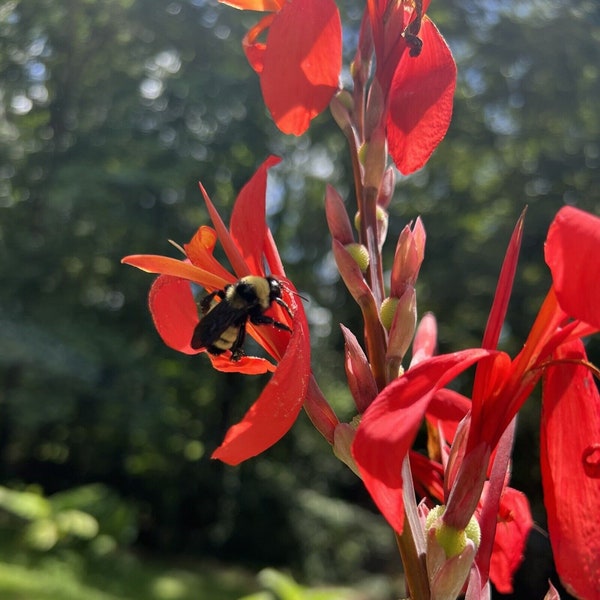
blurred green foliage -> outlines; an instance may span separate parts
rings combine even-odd
[[[258,580],[268,591],[259,592],[242,598],[239,600],[364,600],[365,596],[361,593],[355,590],[338,588],[307,588],[297,583],[294,579],[287,575],[272,569],[265,569],[258,574]]]
[[[75,540],[91,541],[96,552],[107,552],[118,546],[127,546],[137,537],[137,515],[134,507],[122,501],[115,492],[100,483],[70,488],[47,497],[32,486],[23,490],[12,489],[0,486],[0,531],[15,542],[38,551],[49,551],[59,544],[68,545]]]
[[[179,565],[170,564],[176,561],[164,559],[160,561],[146,556],[137,556],[129,551],[106,555],[87,555],[73,551],[40,555],[34,558],[6,554],[3,545],[0,549],[0,595],[5,600],[121,600],[236,600],[256,588],[253,578],[242,570],[211,563],[178,560]]]
[[[239,41],[257,17],[205,0],[69,0],[65,2],[9,0],[0,4],[0,411],[0,482],[17,489],[37,483],[53,501],[68,489],[90,490],[93,482],[112,488],[127,507],[135,507],[139,546],[164,553],[185,552],[261,567],[289,567],[304,580],[351,583],[375,573],[397,573],[399,563],[392,538],[351,472],[335,459],[303,415],[290,434],[266,454],[235,469],[209,460],[229,426],[244,413],[267,379],[214,373],[204,357],[184,357],[164,347],[154,330],[145,304],[150,276],[119,264],[121,256],[136,253],[176,254],[166,240],[186,242],[207,217],[196,185],[200,179],[226,220],[237,191],[270,152],[284,157],[270,179],[269,218],[289,275],[308,298],[316,378],[342,419],[354,414],[344,383],[339,322],[360,333],[359,312],[341,285],[332,259],[323,210],[324,184],[332,183],[354,208],[343,139],[326,114],[317,119],[305,137],[286,139],[274,129],[261,102],[258,81],[245,61]],[[522,343],[549,282],[542,251],[546,230],[556,210],[565,202],[600,213],[600,112],[600,5],[594,0],[528,0],[519,3],[453,0],[433,3],[430,12],[452,47],[460,67],[454,119],[447,137],[424,170],[399,182],[391,210],[386,265],[389,269],[396,236],[405,224],[421,214],[428,232],[427,253],[419,283],[419,310],[433,310],[439,318],[441,352],[479,344],[506,243],[519,213],[528,206],[522,257],[502,344],[513,353]],[[513,482],[532,499],[535,519],[544,527],[537,462],[536,405],[531,401],[521,420]],[[533,560],[519,584],[523,598],[540,597],[550,568],[547,539],[535,531],[532,535]],[[361,2],[343,3],[348,49],[359,24]],[[84,503],[80,510],[106,523]],[[599,356],[597,343],[589,345],[592,358]]]

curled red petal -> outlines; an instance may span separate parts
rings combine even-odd
[[[598,573],[600,550],[600,397],[592,373],[584,366],[573,363],[563,362],[548,368],[544,377],[541,437],[541,466],[544,497],[548,520],[548,528],[557,570],[563,584],[570,593],[579,598],[600,598],[600,580]],[[554,360],[587,360],[581,340],[577,340],[561,345],[553,355]]]
[[[273,376],[259,397],[250,408],[242,420],[228,430],[224,441],[213,453],[212,458],[219,459],[228,464],[235,465],[262,452],[277,442],[288,431],[295,421],[301,409],[306,396],[310,377],[310,349],[307,326],[304,319],[300,319],[296,323],[286,351]]]
[[[338,88],[342,54],[341,20],[334,0],[294,0],[286,3],[276,15],[269,29],[260,80],[264,100],[278,128],[285,133],[300,135],[308,128],[311,120],[325,109]]]
[[[573,207],[566,206],[559,211],[549,229],[545,247],[545,259],[552,273],[553,283],[560,306],[569,315],[595,326],[596,330],[600,330],[600,218]]]
[[[256,73],[262,73],[264,66],[264,57],[266,46],[265,42],[257,41],[259,36],[270,26],[276,14],[271,14],[264,17],[253,27],[247,32],[242,41],[242,45],[247,59],[250,65]]]
[[[433,395],[475,362],[488,355],[487,350],[471,349],[451,354],[442,355],[423,361],[387,386],[377,397],[364,414],[356,434],[352,449],[354,458],[366,487],[381,512],[396,531],[401,532],[404,520],[401,467],[402,462],[412,445]]]
[[[456,65],[447,44],[433,23],[425,16],[419,35],[423,41],[423,47],[419,57],[412,57],[408,52],[404,52],[393,79],[388,100],[389,108],[387,123],[387,136],[390,154],[399,170],[404,174],[409,174],[423,167],[426,162],[446,133],[451,119],[454,91],[456,83]]]
[[[184,245],[184,249],[188,258],[193,265],[217,275],[230,283],[234,281],[235,277],[228,272],[218,261],[213,255],[214,248],[216,243],[217,237],[215,230],[206,226],[201,226],[197,231],[189,243]]]
[[[197,354],[203,350],[192,348],[190,344],[194,330],[199,321],[198,309],[194,299],[189,281],[168,275],[162,275],[155,280],[151,287],[149,295],[149,306],[156,329],[166,345],[185,354]]]

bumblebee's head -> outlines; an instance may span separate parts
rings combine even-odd
[[[269,285],[269,298],[271,302],[278,298],[281,299],[282,297],[282,286],[280,281],[271,276],[267,276],[266,279]]]

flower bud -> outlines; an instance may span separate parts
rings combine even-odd
[[[380,318],[383,325],[388,332],[391,328],[395,313],[398,305],[399,299],[391,297],[386,297],[383,301],[380,308]]]
[[[330,232],[333,238],[344,245],[350,244],[354,242],[354,237],[350,220],[348,216],[344,202],[342,198],[336,190],[331,186],[327,184],[325,196],[325,208],[326,218]]]
[[[351,449],[354,439],[356,431],[356,427],[352,424],[341,423],[336,426],[334,433],[333,451],[336,457],[346,464],[356,475],[360,477],[360,475],[352,454]]]
[[[361,272],[365,273],[367,271],[369,264],[369,256],[367,248],[363,245],[358,243],[351,243],[344,246],[346,250],[352,257],[360,268]]]
[[[400,297],[403,293],[406,287],[415,285],[424,256],[426,235],[421,219],[417,218],[412,229],[407,225],[400,234],[396,248],[392,269],[391,278],[391,291],[392,295]]]
[[[349,131],[352,127],[352,119],[351,115],[354,108],[351,94],[347,90],[343,90],[331,99],[329,107],[332,115],[337,124],[343,132]]]
[[[385,171],[382,180],[377,201],[378,205],[385,209],[389,206],[395,189],[395,172],[393,167],[388,167]]]
[[[395,306],[390,324],[387,349],[386,354],[386,363],[389,370],[390,376],[394,376],[398,372],[403,359],[411,343],[415,332],[417,320],[417,314],[416,293],[413,287],[408,287],[400,298],[391,298],[389,304]],[[383,303],[382,306],[382,323],[384,323],[383,318]]]
[[[387,231],[387,226],[389,218],[387,211],[381,206],[377,205],[376,210],[376,218],[378,230],[378,234],[384,231]],[[354,225],[356,230],[360,232],[362,218],[361,217],[360,212],[356,212],[354,219]],[[386,237],[379,235],[379,238]]]
[[[445,506],[437,506],[428,513],[425,526],[427,543],[426,561],[432,600],[455,600],[459,595],[463,587],[480,543],[480,529],[477,520],[473,516],[465,529],[459,530],[444,523]]]
[[[354,400],[357,409],[359,413],[363,413],[376,397],[378,392],[377,385],[374,378],[367,358],[357,339],[351,331],[342,325],[341,326],[345,341],[345,368],[349,388]]]

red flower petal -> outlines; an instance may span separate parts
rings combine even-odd
[[[401,468],[402,462],[412,445],[433,395],[475,362],[488,355],[487,350],[473,349],[446,355],[441,355],[420,363],[387,386],[378,396],[364,414],[353,444],[353,455],[367,489],[382,513],[396,531],[401,532],[404,519]]]
[[[572,207],[564,207],[559,211],[549,229],[545,247],[545,259],[552,273],[554,287],[561,308],[571,316],[593,325],[600,331],[600,218]]]
[[[262,452],[274,444],[288,431],[295,421],[302,407],[307,391],[310,375],[310,348],[307,328],[305,319],[299,319],[296,323],[285,354],[270,381],[254,404],[250,408],[242,420],[230,428],[222,444],[213,453],[212,458],[219,459],[231,465],[235,465]]]
[[[266,48],[266,44],[257,40],[262,33],[269,28],[276,15],[271,14],[264,17],[253,27],[247,32],[242,41],[242,45],[248,61],[254,71],[260,74],[264,68],[264,56]]]
[[[414,367],[418,363],[434,355],[437,345],[437,322],[433,313],[425,313],[420,322],[417,328],[413,341],[412,351],[413,355],[411,359],[410,368]]]
[[[444,492],[443,485],[444,471],[442,465],[430,459],[423,455],[411,450],[409,454],[411,471],[413,475],[415,488],[418,493],[422,496],[429,496],[434,498],[443,503],[444,499]]]
[[[526,542],[533,523],[527,498],[523,493],[511,488],[506,488],[503,493],[498,514],[498,519],[491,558],[489,575],[492,582],[500,593],[504,594],[513,593],[512,577],[523,560]]]
[[[412,57],[405,51],[393,77],[389,98],[389,111],[387,123],[387,136],[390,154],[399,170],[406,175],[420,169],[426,162],[446,133],[451,119],[453,98],[456,81],[456,67],[451,53],[445,41],[433,23],[425,16],[419,35],[423,42],[423,47],[419,57]]]
[[[238,9],[245,10],[272,12],[278,11],[281,7],[284,1],[285,0],[219,0],[220,3],[228,5]]]
[[[491,310],[488,319],[482,343],[482,347],[492,349],[497,347],[509,302],[512,290],[521,245],[525,212],[524,210],[520,216],[513,231],[503,262]],[[477,377],[486,377],[485,370],[482,363],[478,368]]]
[[[273,372],[277,369],[274,364],[264,358],[248,356],[244,356],[240,359],[235,361],[231,361],[231,352],[225,354],[217,355],[209,355],[212,365],[216,370],[223,372],[240,372],[248,375],[257,374],[263,374],[269,372]]]
[[[342,52],[341,24],[338,10],[333,0],[292,0],[284,5],[273,21],[268,33],[264,57],[264,66],[260,79],[264,100],[278,128],[285,133],[300,135],[308,128],[311,120],[325,109],[338,88]]]
[[[267,170],[281,161],[280,157],[270,156],[265,160],[252,177],[245,185],[239,193],[230,220],[230,234],[236,245],[242,253],[245,262],[248,266],[252,274],[264,274],[264,266],[263,257],[267,227],[266,222],[266,204]]]
[[[230,281],[218,276],[213,273],[197,267],[185,261],[157,255],[131,255],[122,259],[121,262],[138,268],[146,272],[169,275],[197,283],[204,287],[211,287],[215,289],[223,288]]]
[[[213,255],[217,237],[214,229],[206,226],[201,226],[188,244],[183,245],[187,257],[194,265],[221,277],[227,282],[232,283],[235,279],[218,261]]]
[[[544,498],[548,519],[548,528],[557,570],[563,583],[569,592],[579,598],[600,599],[600,579],[598,575],[600,556],[600,397],[592,375],[586,367],[575,364],[561,363],[548,368],[544,377],[541,437],[541,463]],[[583,344],[577,340],[560,346],[554,355],[554,359],[586,360]],[[584,252],[587,263],[593,257]]]
[[[155,280],[151,287],[149,294],[149,305],[155,326],[159,334],[167,346],[186,354],[197,354],[203,350],[193,349],[190,344],[194,330],[199,321],[198,309],[194,299],[189,281],[167,275],[162,275]]]

